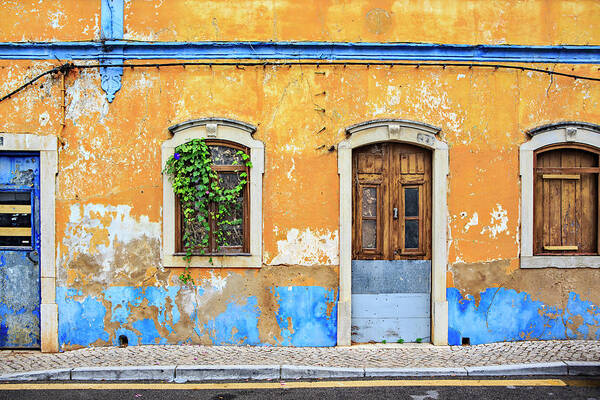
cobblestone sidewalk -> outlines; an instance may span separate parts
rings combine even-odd
[[[471,346],[435,346],[427,344],[379,345],[364,345],[348,347],[313,348],[217,346],[179,345],[149,345],[145,346],[88,348],[47,355],[37,351],[0,350],[0,374],[6,373],[78,367],[164,365],[289,365],[340,367],[376,367],[387,368],[459,367],[563,361],[600,361],[600,341],[573,340],[569,341],[540,341],[499,343]]]

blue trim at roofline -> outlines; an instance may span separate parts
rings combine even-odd
[[[213,59],[290,60],[362,60],[385,61],[407,60],[434,61],[491,62],[546,63],[588,64],[600,64],[600,46],[532,46],[486,45],[430,44],[410,43],[352,43],[318,42],[132,42],[120,40],[106,40],[101,42],[54,42],[32,43],[0,43],[0,59],[9,60],[126,60],[148,60],[167,59],[190,60]]]

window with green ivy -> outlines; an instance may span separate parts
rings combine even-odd
[[[224,221],[214,218],[218,211],[218,204],[209,201],[208,208],[208,230],[205,224],[197,221],[185,220],[179,199],[176,200],[176,254],[185,254],[184,239],[186,233],[191,236],[193,243],[207,243],[206,247],[199,246],[191,251],[196,255],[217,255],[221,254],[234,255],[249,255],[249,169],[247,161],[249,154],[249,149],[236,143],[217,140],[205,140],[211,155],[211,167],[220,187],[226,190],[231,190],[245,181],[242,189],[229,204],[229,211]],[[195,187],[202,186],[199,181]]]

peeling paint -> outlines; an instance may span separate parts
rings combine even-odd
[[[478,216],[477,212],[474,212],[470,220],[465,224],[464,229],[465,232],[468,232],[471,227],[478,225]]]
[[[338,258],[338,231],[321,233],[317,233],[307,229],[302,232],[295,228],[288,230],[285,240],[281,240],[277,242],[278,254],[267,264],[272,265],[336,265],[339,263]]]
[[[490,225],[486,226],[482,228],[481,233],[483,234],[487,232],[491,238],[496,238],[497,234],[504,232],[509,233],[507,224],[508,222],[507,210],[504,210],[500,204],[496,204],[496,208],[494,208],[490,214]]]
[[[458,67],[328,65],[325,61],[319,65],[124,68],[121,88],[113,103],[107,103],[96,68],[71,70],[65,77],[66,117],[62,126],[62,86],[59,74],[47,76],[0,104],[1,132],[60,135],[56,184],[56,284],[61,348],[116,345],[119,335],[127,335],[130,344],[195,343],[210,345],[275,345],[326,346],[335,345],[339,273],[340,192],[337,154],[326,150],[344,140],[348,126],[374,118],[400,118],[440,126],[438,137],[449,148],[448,203],[448,266],[447,281],[452,341],[471,334],[472,343],[530,338],[597,338],[600,269],[519,269],[520,196],[519,147],[527,138],[525,130],[545,123],[570,120],[599,122],[600,85],[584,80],[513,70]],[[598,46],[572,47],[598,42],[597,16],[588,5],[565,0],[517,2],[498,16],[499,0],[491,0],[488,8],[459,9],[439,0],[426,7],[416,1],[374,5],[364,0],[342,7],[336,1],[324,0],[311,8],[297,2],[250,2],[241,8],[213,1],[204,9],[179,0],[154,2],[129,0],[124,3],[124,57],[171,62],[174,52],[184,59],[219,57],[334,59],[348,57],[365,60],[424,58],[488,61],[492,58],[525,62],[547,60],[551,64],[537,63],[538,68],[597,77]],[[253,138],[265,144],[265,169],[263,174],[261,269],[191,269],[197,287],[183,286],[178,278],[183,269],[161,266],[162,214],[161,144],[171,137],[166,127],[186,120],[220,115],[257,125]],[[104,50],[120,60],[119,48],[100,43],[101,2],[59,0],[33,3],[5,1],[0,27],[1,52],[8,57],[20,51],[25,59],[0,59],[0,92],[8,93],[32,78],[76,54],[86,55],[76,62],[95,64]],[[140,39],[162,42],[139,44]]]
[[[533,300],[529,294],[499,287],[501,288],[488,288],[479,293],[479,302],[471,296],[463,297],[456,288],[447,288],[447,297],[449,304],[449,345],[461,345],[461,337],[468,337],[471,344],[478,344],[505,341],[535,340],[586,339],[600,340],[600,335],[596,328],[600,322],[600,310],[597,304],[584,300],[576,293],[570,292],[564,308],[549,305]]]
[[[130,344],[201,343],[217,345],[255,345],[272,344],[302,346],[331,346],[336,344],[336,291],[317,286],[275,287],[269,288],[270,295],[277,306],[277,312],[270,317],[275,319],[279,333],[264,340],[260,332],[259,318],[264,318],[266,310],[260,308],[260,302],[257,296],[231,298],[223,302],[223,307],[205,320],[200,317],[200,308],[205,304],[202,298],[204,291],[202,287],[198,288],[200,295],[199,302],[191,301],[192,309],[185,310],[182,295],[190,290],[180,286],[156,287],[131,287],[113,286],[96,295],[83,295],[83,291],[72,288],[58,287],[57,300],[59,308],[59,340],[63,348],[105,344],[117,345],[119,336],[126,335]]]

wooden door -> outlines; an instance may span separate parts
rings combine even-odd
[[[408,259],[431,259],[431,154],[428,150],[411,145],[391,143],[383,143],[368,146],[355,150],[353,160],[353,201],[354,206],[353,229],[353,259],[393,260]]]
[[[415,146],[395,143],[379,143],[353,150],[353,250],[352,273],[352,338],[354,342],[430,341],[431,247],[431,151]]]

